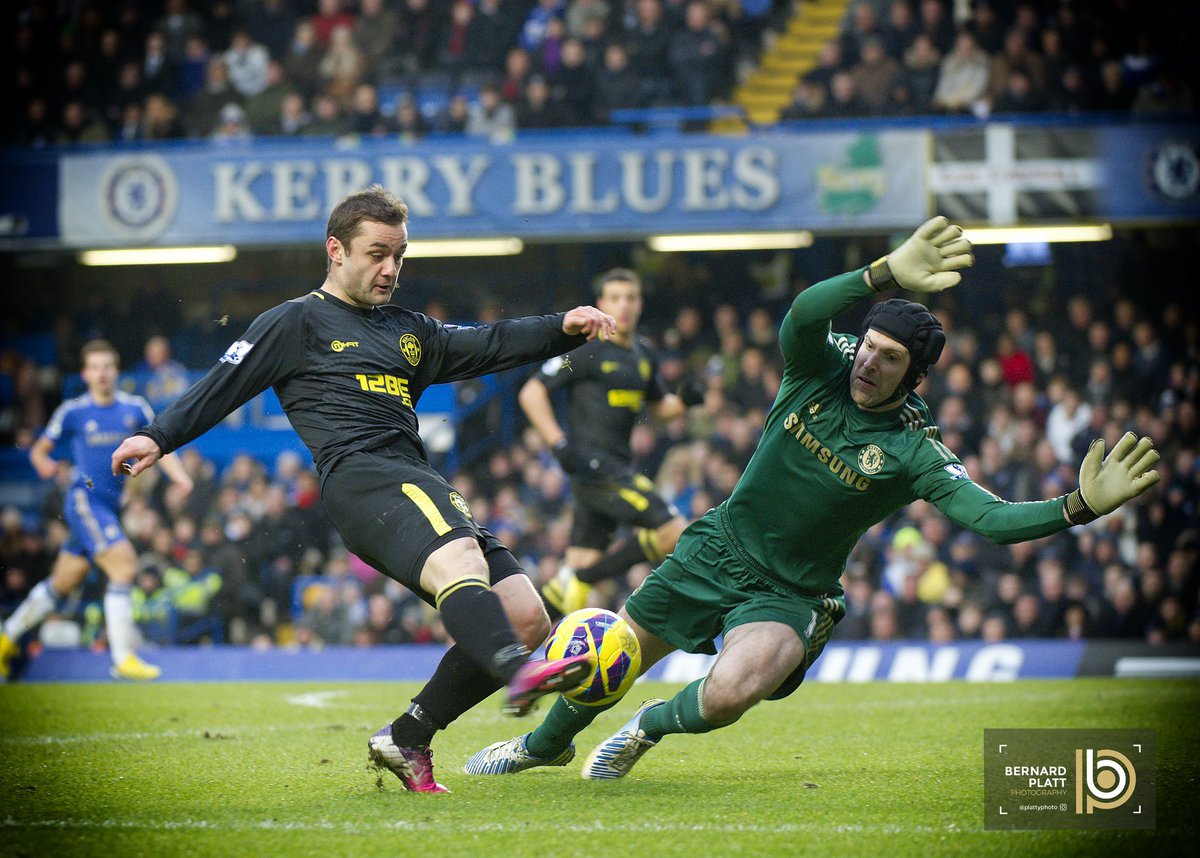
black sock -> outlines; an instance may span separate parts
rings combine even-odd
[[[430,743],[436,731],[444,729],[461,715],[488,697],[501,687],[501,683],[467,656],[457,644],[445,653],[434,674],[413,700],[413,706],[392,724],[393,741],[401,747],[421,747]]]
[[[623,574],[635,564],[648,561],[655,562],[663,558],[657,556],[656,540],[653,539],[653,531],[642,529],[637,532],[636,537],[620,542],[593,565],[576,572],[577,579],[585,583],[592,584]]]
[[[468,658],[498,681],[506,684],[531,653],[518,639],[504,611],[501,601],[482,580],[464,579],[447,586],[436,597],[436,606],[447,632]]]
[[[412,748],[427,747],[431,742],[435,733],[440,729],[444,729],[444,725],[435,722],[429,715],[415,700],[405,713],[394,721],[391,726],[391,732],[393,743],[399,747]]]

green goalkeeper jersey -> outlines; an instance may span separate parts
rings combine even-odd
[[[1049,535],[1066,528],[1062,498],[1026,503],[1007,502],[973,482],[957,456],[941,442],[925,402],[913,392],[897,409],[881,412],[862,411],[851,399],[849,381],[857,337],[831,333],[830,318],[874,293],[864,282],[861,269],[816,283],[797,296],[781,325],[780,342],[785,362],[783,381],[754,454],[719,516],[738,551],[771,583],[804,593],[840,592],[839,579],[852,548],[866,529],[920,497],[933,504],[955,523],[1000,543],[1023,541]]]

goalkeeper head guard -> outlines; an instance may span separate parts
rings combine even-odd
[[[902,386],[913,391],[921,378],[940,357],[946,342],[946,337],[940,321],[922,304],[897,298],[892,298],[874,305],[866,315],[859,339],[860,344],[868,329],[874,329],[892,338],[906,347],[910,355],[910,365],[902,381]]]

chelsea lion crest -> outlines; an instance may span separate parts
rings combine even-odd
[[[1151,188],[1158,196],[1172,203],[1183,203],[1193,200],[1200,189],[1200,151],[1193,142],[1181,140],[1170,140],[1157,148],[1150,156],[1146,170],[1146,177]]]
[[[862,473],[869,475],[873,475],[878,473],[882,470],[884,463],[884,455],[882,450],[877,445],[871,444],[861,450],[858,457],[858,464]]]
[[[179,190],[175,174],[166,160],[154,155],[115,159],[106,169],[100,180],[100,191],[103,213],[108,226],[114,234],[127,238],[153,238],[163,232],[172,222],[178,206]]]

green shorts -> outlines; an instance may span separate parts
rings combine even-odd
[[[627,600],[625,610],[640,626],[678,649],[692,653],[716,653],[715,638],[742,624],[757,622],[781,622],[794,629],[805,647],[804,663],[769,699],[785,697],[800,685],[808,668],[816,661],[846,610],[844,595],[835,590],[827,594],[784,594],[760,579],[732,547],[718,520],[718,510],[711,510],[684,530],[674,551]]]

